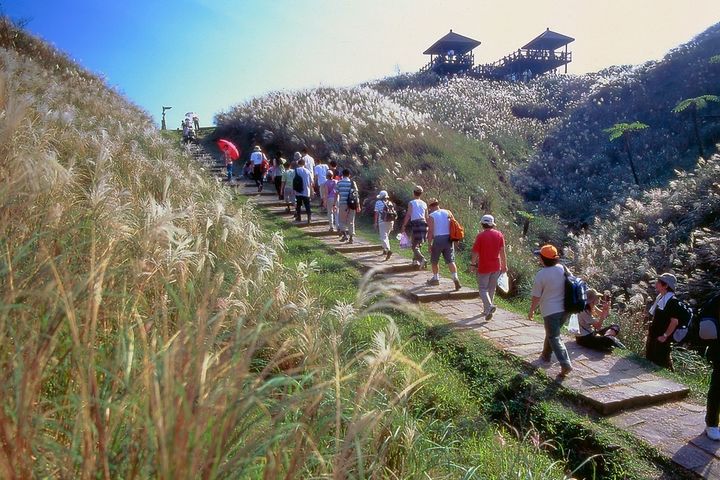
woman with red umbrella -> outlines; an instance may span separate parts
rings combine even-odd
[[[231,142],[227,140],[223,139],[219,139],[216,144],[223,154],[224,159],[227,172],[227,180],[229,183],[232,178],[232,169],[233,161],[238,159],[240,155],[239,149]]]

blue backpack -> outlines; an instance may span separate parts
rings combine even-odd
[[[566,314],[581,313],[587,308],[587,295],[588,287],[585,281],[580,278],[575,276],[564,266],[565,274],[565,289],[564,306]]]

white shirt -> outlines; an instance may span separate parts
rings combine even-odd
[[[663,311],[668,301],[674,296],[674,292],[669,291],[663,295],[658,295],[655,301],[651,307],[649,311],[650,315],[654,315],[657,308]]]
[[[264,157],[264,153],[257,151],[253,151],[250,157],[250,158],[254,166],[255,165],[261,165]]]
[[[423,200],[417,199],[413,199],[415,200],[410,201],[408,205],[411,213],[411,221],[418,220],[425,220],[425,215],[427,211],[427,204]]]
[[[307,154],[302,157],[302,159],[305,160],[305,168],[310,172],[311,176],[311,178],[314,178],[314,174],[315,162],[314,158],[308,154]]]
[[[532,297],[540,297],[540,311],[542,316],[546,317],[557,313],[564,312],[565,284],[565,277],[564,266],[558,265],[543,268],[536,274],[532,290]]]
[[[429,215],[433,220],[433,237],[442,236],[450,236],[450,211],[442,209],[439,209]]]
[[[329,167],[325,164],[319,164],[314,167],[314,174],[318,184],[320,186],[324,185],[327,181],[326,175],[328,171]]]
[[[296,196],[310,197],[311,176],[311,172],[307,168],[303,167],[297,167],[296,174],[303,179],[303,192],[296,192]]]
[[[378,199],[375,204],[374,211],[375,212],[381,215],[385,208],[385,201],[383,200]],[[382,221],[382,217],[380,220]]]

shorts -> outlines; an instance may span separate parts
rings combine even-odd
[[[430,249],[431,257],[431,264],[438,264],[441,254],[447,264],[455,263],[455,255],[453,243],[450,240],[449,234],[441,236],[433,237],[432,244]]]

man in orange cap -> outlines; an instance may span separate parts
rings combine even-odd
[[[535,252],[541,260],[543,267],[536,275],[532,291],[532,302],[527,319],[533,320],[535,311],[539,307],[544,320],[545,338],[541,359],[546,362],[551,361],[551,354],[555,353],[561,365],[561,371],[558,377],[565,377],[573,370],[568,353],[560,337],[561,328],[567,319],[564,306],[565,290],[565,271],[563,266],[559,264],[559,255],[557,249],[551,245],[544,245],[540,250]]]

